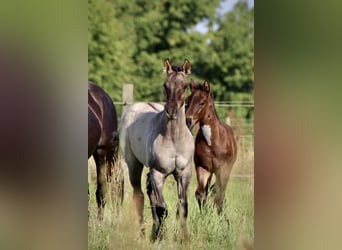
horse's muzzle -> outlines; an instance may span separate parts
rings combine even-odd
[[[192,118],[186,118],[186,123],[187,127],[191,130],[194,125],[193,120]]]
[[[178,112],[177,107],[171,107],[173,108],[165,107],[165,109],[166,115],[168,119],[173,120],[177,118],[177,114]]]

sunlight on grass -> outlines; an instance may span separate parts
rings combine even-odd
[[[145,237],[140,237],[139,232],[139,226],[136,220],[134,207],[132,199],[132,189],[128,181],[127,172],[125,172],[125,195],[122,207],[114,204],[110,197],[105,209],[104,215],[104,219],[100,224],[97,220],[97,208],[95,196],[96,185],[93,178],[89,178],[89,190],[90,194],[89,207],[88,238],[88,249],[205,249],[254,249],[247,246],[253,245],[254,239],[254,177],[244,178],[231,177],[227,188],[224,209],[222,214],[218,215],[215,207],[209,205],[201,214],[194,194],[197,184],[195,172],[193,172],[193,177],[189,186],[188,193],[189,212],[188,219],[188,226],[190,233],[190,238],[189,242],[185,242],[182,238],[179,222],[176,218],[177,193],[176,184],[173,177],[169,176],[165,182],[163,194],[168,208],[168,216],[165,222],[166,228],[164,239],[154,244],[150,243],[149,238],[152,226],[152,217],[148,198],[145,187],[146,174],[149,170],[145,167],[142,177],[142,184],[145,197],[144,217]],[[90,163],[90,169],[94,167]]]

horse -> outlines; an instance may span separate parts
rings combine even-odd
[[[163,197],[163,186],[167,177],[172,174],[177,183],[178,198],[176,218],[181,219],[181,226],[184,237],[188,239],[188,232],[186,220],[188,213],[187,191],[192,175],[192,162],[194,150],[194,143],[192,134],[186,125],[185,112],[185,102],[187,85],[186,78],[186,74],[190,73],[190,62],[186,58],[182,66],[172,65],[167,57],[164,61],[163,66],[167,76],[163,86],[166,97],[166,102],[165,106],[155,103],[138,103],[134,104],[126,110],[121,119],[120,138],[120,148],[122,149],[124,160],[128,168],[130,182],[133,188],[133,197],[140,224],[143,222],[143,217],[144,195],[141,189],[141,177],[144,165],[149,168],[146,184],[153,218],[153,224],[150,240],[154,242],[163,238],[163,223],[168,213],[167,206]],[[144,233],[144,229],[142,229],[142,236]]]
[[[212,186],[215,193],[214,204],[215,202],[219,214],[221,213],[227,185],[231,171],[237,157],[237,146],[232,128],[225,123],[220,121],[215,109],[213,98],[210,91],[210,83],[206,79],[203,84],[197,84],[191,79],[190,86],[191,94],[186,101],[186,122],[190,130],[198,123],[200,128],[197,132],[195,140],[195,148],[194,159],[198,185],[195,194],[200,210],[206,202],[208,194],[211,179],[214,173],[216,180],[215,184]]]
[[[97,183],[96,197],[98,208],[98,216],[99,220],[102,220],[103,214],[103,209],[106,203],[107,183],[111,181],[114,163],[117,158],[118,144],[116,137],[117,127],[117,115],[115,107],[109,95],[101,88],[93,82],[88,81],[88,160],[92,155],[96,163]]]

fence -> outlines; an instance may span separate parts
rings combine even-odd
[[[219,116],[220,120],[225,122],[231,126],[237,139],[238,149],[238,154],[236,162],[233,169],[232,177],[241,178],[248,178],[254,176],[254,102],[246,101],[217,101],[215,104],[215,108]],[[134,85],[132,84],[123,84],[122,98],[122,102],[114,102],[118,115],[119,125],[122,113],[128,106],[134,103],[133,91]]]
[[[234,132],[237,139],[238,151],[237,161],[234,166],[231,177],[236,178],[254,178],[254,118],[247,119],[239,116],[235,117],[233,112],[230,118],[230,125]],[[216,102],[215,105],[216,109],[223,108],[226,110],[228,108],[232,108],[232,110],[239,108],[239,109],[248,108],[254,108],[254,103],[232,102]],[[135,102],[114,102],[120,119],[122,112],[123,108],[130,105]],[[225,120],[220,117],[221,120],[227,122],[227,120]]]

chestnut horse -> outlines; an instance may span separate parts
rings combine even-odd
[[[185,94],[187,86],[186,79],[186,74],[190,72],[190,63],[186,58],[182,66],[175,66],[171,65],[169,59],[164,60],[164,69],[168,75],[163,86],[166,96],[166,102],[165,107],[156,103],[136,103],[126,110],[121,119],[120,138],[120,146],[123,152],[124,158],[129,170],[130,181],[133,188],[133,197],[138,215],[139,223],[143,222],[144,195],[141,188],[141,178],[143,166],[149,167],[149,172],[147,176],[147,191],[150,201],[153,219],[153,224],[151,236],[151,242],[162,238],[163,227],[163,223],[168,213],[166,204],[163,197],[163,185],[167,177],[172,173],[177,183],[178,198],[177,213],[177,217],[181,216],[181,224],[184,237],[188,238],[188,233],[186,221],[188,212],[187,193],[188,185],[191,179],[192,173],[192,162],[194,150],[194,144],[192,135],[186,125],[185,112]]]
[[[227,185],[232,168],[237,156],[237,147],[232,128],[226,124],[220,121],[215,109],[213,99],[211,95],[209,82],[207,80],[202,84],[197,84],[191,80],[190,86],[191,94],[187,99],[186,121],[190,131],[196,123],[199,123],[200,128],[197,133],[195,141],[195,149],[194,160],[196,168],[198,186],[195,194],[200,208],[206,203],[210,182],[213,174],[215,173],[216,181],[213,187],[216,194],[214,201],[217,207],[219,213],[221,213]]]
[[[106,202],[107,182],[111,181],[114,162],[117,157],[117,152],[118,144],[115,138],[117,127],[117,116],[115,107],[109,95],[101,88],[92,82],[88,82],[88,157],[93,156],[96,164],[97,180],[96,198],[98,206],[98,217],[101,221],[103,214],[103,209]]]

